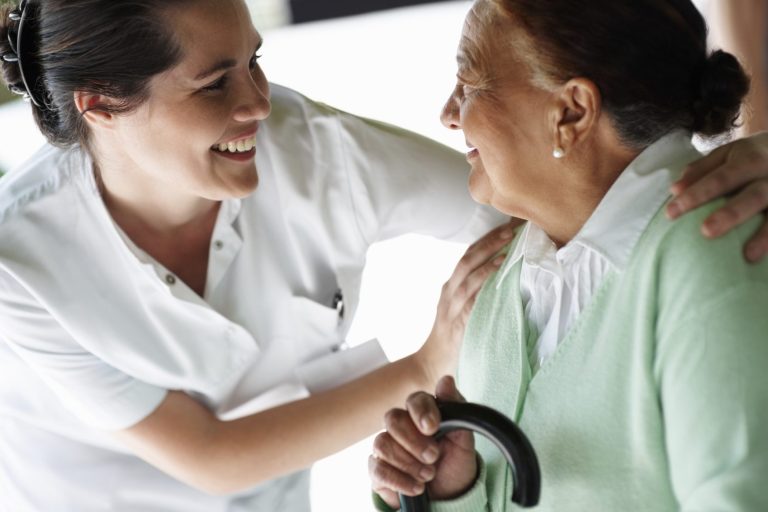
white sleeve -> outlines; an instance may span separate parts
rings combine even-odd
[[[509,218],[487,206],[477,205],[469,195],[468,186],[469,168],[464,155],[427,138],[387,124],[339,113],[342,140],[346,160],[345,164],[357,220],[365,238],[370,243],[408,233],[426,234],[447,240],[470,242]]]
[[[36,299],[8,273],[0,270],[0,342],[4,342],[55,392],[66,408],[88,425],[107,430],[118,430],[130,427],[151,413],[166,396],[166,390],[138,380],[114,368],[80,346]]]

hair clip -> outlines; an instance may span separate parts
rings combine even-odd
[[[18,7],[9,13],[10,20],[19,21],[15,31],[8,30],[8,39],[12,52],[7,52],[1,56],[5,62],[13,62],[17,64],[25,90],[21,90],[17,87],[10,89],[17,94],[21,94],[39,108],[43,109],[43,101],[38,101],[32,91],[38,82],[40,69],[32,65],[34,61],[25,63],[28,57],[36,53],[36,43],[29,33],[36,14],[31,12],[37,5],[26,0],[21,0]]]

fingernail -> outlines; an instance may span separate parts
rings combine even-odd
[[[762,255],[761,247],[757,244],[754,244],[747,247],[746,252],[746,257],[749,262],[754,263],[760,259]]]
[[[716,236],[719,230],[721,224],[718,218],[713,218],[715,219],[710,219],[705,222],[703,226],[704,231],[706,236]]]
[[[422,455],[422,459],[425,463],[430,464],[434,463],[438,457],[438,453],[437,449],[433,447],[430,447],[423,451]]]
[[[503,239],[510,239],[513,237],[514,233],[514,229],[510,228],[508,228],[501,231],[500,237]]]
[[[425,414],[420,420],[420,424],[421,428],[424,433],[429,433],[433,429],[434,421],[431,414]]]
[[[680,214],[681,209],[679,203],[675,202],[671,202],[668,206],[667,209],[667,213],[669,217],[673,219],[678,217]]]
[[[431,481],[435,474],[435,469],[430,466],[426,466],[428,467],[424,467],[420,470],[419,475],[424,481]]]

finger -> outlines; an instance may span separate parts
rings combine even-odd
[[[690,173],[671,187],[672,193],[679,196],[667,206],[667,213],[670,218],[674,218],[704,203],[733,191],[761,178],[765,178],[768,173],[768,155],[756,143],[752,145],[749,140],[738,142],[743,146],[727,145],[717,149],[709,156],[726,155],[711,161],[719,163],[714,168],[702,167]]]
[[[457,402],[464,402],[466,401],[457,388],[454,378],[448,374],[440,378],[436,386],[436,392],[435,394],[438,399]]]
[[[385,423],[387,431],[393,439],[409,453],[420,461],[425,464],[432,464],[437,460],[439,453],[437,442],[431,437],[431,433],[426,435],[421,433],[412,419],[410,411],[405,411],[401,409],[393,409],[385,414]]]
[[[387,432],[382,432],[374,439],[373,446],[373,453],[375,457],[385,462],[399,471],[408,475],[417,481],[424,483],[433,479],[435,475],[435,468],[431,465],[424,464],[414,457],[395,441],[393,437]]]
[[[729,152],[731,148],[727,145],[717,148],[705,156],[695,161],[690,163],[684,168],[681,178],[673,184],[671,190],[673,194],[677,195],[704,176],[725,164],[727,160]]]
[[[467,275],[462,283],[461,282],[452,293],[452,298],[449,309],[449,314],[453,317],[460,315],[468,317],[466,313],[471,312],[478,293],[491,274],[497,271],[502,265],[506,258],[506,255],[499,255],[480,266]]]
[[[436,396],[438,399],[455,402],[467,402],[459,391],[456,385],[455,380],[452,376],[446,375],[439,380],[436,387]],[[461,429],[450,432],[445,435],[444,439],[448,439],[452,443],[461,449],[474,452],[474,442],[472,433],[466,430]]]
[[[417,426],[421,434],[425,436],[431,436],[436,433],[441,419],[437,404],[435,397],[423,392],[418,392],[409,396],[406,402],[406,408],[409,414],[413,424]]]
[[[738,173],[727,167],[722,167],[702,178],[690,186],[668,205],[667,212],[674,218],[714,199],[735,191],[744,186],[759,179],[761,172],[755,168],[741,168]]]
[[[768,208],[768,180],[755,181],[728,201],[725,205],[708,216],[702,226],[702,233],[708,237],[717,237],[722,235]]]
[[[369,471],[369,476],[372,482],[372,489],[389,503],[389,499],[385,498],[387,495],[391,500],[393,493],[400,493],[413,496],[423,493],[426,486],[422,483],[393,467],[384,461],[373,456],[370,456],[368,465]]]
[[[381,498],[391,509],[398,510],[400,506],[399,497],[397,493],[391,490],[387,489],[377,490],[373,489]]]
[[[491,231],[470,246],[459,261],[453,274],[447,283],[457,285],[461,283],[467,275],[487,261],[495,256],[513,238],[516,224],[508,223],[500,226]]]
[[[747,260],[752,263],[756,263],[762,260],[768,253],[768,219],[766,219],[756,233],[751,238],[748,242],[745,248],[745,256]]]

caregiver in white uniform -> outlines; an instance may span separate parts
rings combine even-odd
[[[410,231],[449,239],[470,240],[505,219],[473,203],[466,191],[466,167],[462,156],[416,135],[339,112],[275,85],[270,89],[256,61],[261,41],[241,0],[114,2],[110,0],[52,0],[24,3],[16,12],[1,11],[0,50],[5,81],[13,89],[29,95],[38,124],[52,144],[0,181],[0,459],[0,511],[140,511],[145,512],[308,511],[308,472],[303,468],[377,430],[381,414],[418,389],[432,389],[439,375],[452,372],[467,313],[485,276],[502,261],[493,254],[512,237],[511,226],[504,225],[470,248],[444,289],[433,330],[420,351],[386,366],[375,343],[345,351],[344,338],[356,308],[366,251],[372,243]],[[350,384],[340,384],[380,367]]]

